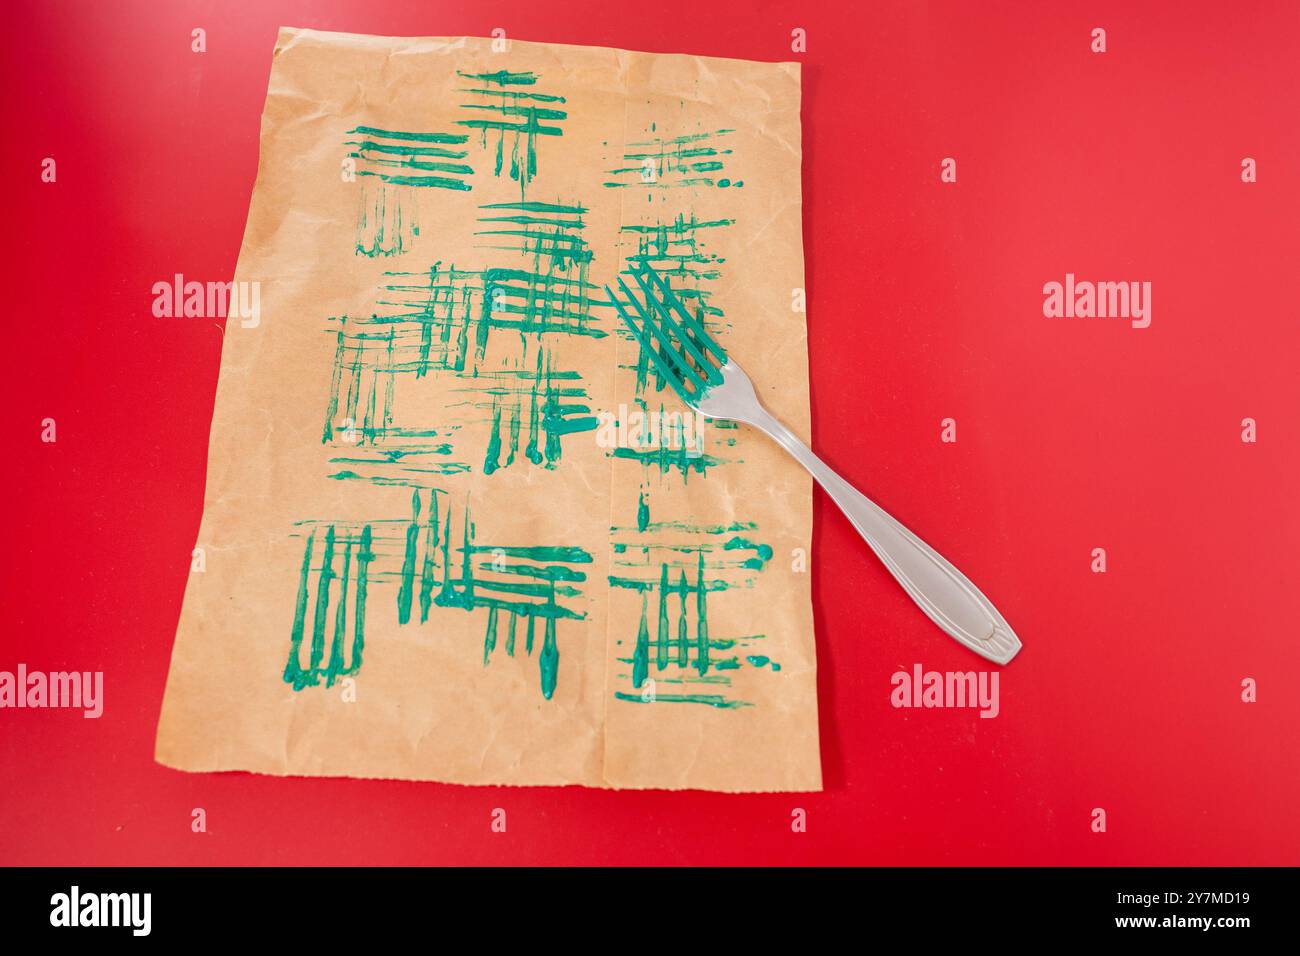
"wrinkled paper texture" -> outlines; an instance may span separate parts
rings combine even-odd
[[[757,430],[696,419],[657,375],[604,293],[635,262],[649,262],[751,376],[765,405],[805,439],[810,429],[802,248],[799,66],[515,41],[364,37],[284,28],[278,38],[262,124],[260,162],[234,287],[256,284],[260,315],[228,318],[211,434],[204,516],[182,610],[158,731],[157,760],[180,770],[415,779],[461,783],[762,791],[820,790],[813,619],[810,606],[811,482],[798,465]]]

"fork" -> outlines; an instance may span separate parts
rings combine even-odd
[[[627,302],[623,303],[607,284],[604,290],[634,338],[653,363],[658,375],[668,382],[688,406],[707,417],[748,424],[766,433],[804,466],[829,495],[915,603],[943,631],[973,652],[1000,665],[1008,663],[1021,649],[1021,641],[991,602],[954,566],[828,466],[762,405],[748,376],[707,331],[700,316],[692,315],[665,279],[646,262],[638,262],[629,269],[642,295],[639,299],[620,274],[617,280]]]

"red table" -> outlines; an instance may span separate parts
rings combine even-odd
[[[101,720],[57,710],[0,710],[0,863],[1299,864],[1300,589],[1293,582],[1300,539],[1296,271],[1300,258],[1300,12],[1294,4],[782,3],[264,3],[30,3],[8,8],[4,44],[7,319],[2,354],[8,478],[0,669],[103,670],[107,695]],[[933,628],[820,493],[813,561],[826,793],[753,796],[479,788],[389,782],[179,774],[152,763],[154,728],[201,507],[208,431],[222,336],[219,322],[153,317],[151,285],[178,272],[203,280],[231,277],[256,169],[259,121],[277,27],[284,24],[383,35],[487,35],[497,26],[516,38],[804,62],[805,215],[815,442],[826,458],[967,572],[1009,617],[1026,648],[1000,678],[1000,713],[891,707],[891,675],[900,670],[962,671],[986,666]],[[1070,273],[1087,280],[1152,282],[1151,323],[1043,316],[1043,286]],[[191,52],[192,28],[206,29],[207,53]],[[793,29],[807,30],[807,53],[791,53]],[[507,833],[491,832],[493,809],[507,809]],[[940,181],[943,158],[957,160],[957,182]],[[40,441],[44,418],[57,420],[57,443]],[[1106,29],[1107,52],[1091,52],[1093,27]],[[57,182],[41,182],[43,158],[57,160]],[[191,811],[205,808],[207,833],[191,832]],[[1258,441],[1242,442],[1242,419],[1257,421]],[[1242,182],[1244,157],[1257,161],[1257,183]],[[957,442],[940,441],[944,418],[956,420]],[[1257,681],[1257,702],[1242,702],[1243,679]],[[794,809],[806,810],[807,832],[791,832]],[[1106,549],[1107,571],[1093,572],[1093,548]],[[1106,810],[1106,832],[1093,832],[1094,808]]]

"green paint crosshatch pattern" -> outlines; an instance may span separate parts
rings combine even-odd
[[[745,361],[757,380],[781,380],[792,421],[808,420],[804,320],[788,303],[802,280],[798,164],[798,71],[790,65],[673,57],[518,42],[499,52],[486,40],[392,40],[284,30],[279,41],[259,177],[238,277],[296,275],[263,291],[274,319],[264,343],[227,339],[213,432],[213,460],[202,534],[239,559],[188,589],[159,735],[159,760],[183,768],[402,777],[472,783],[549,783],[733,790],[817,789],[820,785],[807,553],[810,545],[809,482],[760,438],[731,423],[699,420],[663,381],[660,356],[628,332],[603,287],[634,289],[637,270],[652,267],[684,310]],[[237,677],[265,719],[234,713],[230,738],[214,741],[193,728],[207,711],[224,711],[216,686]],[[267,429],[255,454],[229,459],[252,419]],[[304,129],[291,119],[314,101],[317,117]],[[345,92],[349,82],[367,89],[363,107]]]

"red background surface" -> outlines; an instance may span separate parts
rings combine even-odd
[[[862,3],[290,3],[31,3],[7,10],[3,44],[6,315],[2,376],[8,449],[0,668],[104,670],[107,712],[97,722],[66,711],[0,711],[0,863],[578,863],[1201,864],[1300,863],[1297,545],[1300,541],[1296,278],[1300,200],[1300,13],[1293,3],[1044,4]],[[271,51],[279,25],[395,35],[485,35],[500,25],[514,38],[775,60],[790,59],[790,30],[804,27],[804,193],[815,444],[831,462],[967,572],[1009,617],[1026,648],[1001,677],[1001,714],[890,708],[890,674],[918,663],[942,671],[985,666],[927,622],[820,492],[813,562],[826,793],[746,796],[494,788],[173,772],[152,763],[154,729],[200,513],[221,323],[151,317],[151,283],[166,278],[229,279],[235,265],[254,175]],[[1043,318],[1041,286],[1070,271],[1085,279],[1152,281],[1153,325]],[[942,157],[958,159],[958,183],[939,182]],[[1242,157],[1259,161],[1259,183],[1240,182]],[[1108,30],[1108,53],[1089,52],[1092,27]],[[1107,548],[1109,572],[1090,573],[1092,548]],[[1258,444],[1239,440],[1244,416],[1259,421]],[[191,808],[206,808],[209,833],[191,833]],[[957,419],[958,443],[939,442],[943,417]],[[492,808],[508,810],[508,833],[489,831]],[[191,28],[206,28],[208,53],[190,52]],[[57,184],[39,181],[43,157],[57,158]],[[39,442],[44,417],[57,419],[58,444]],[[1258,680],[1258,703],[1240,702],[1242,678]],[[808,810],[807,833],[791,833],[792,808]],[[1108,811],[1107,833],[1090,831],[1092,808]]]

